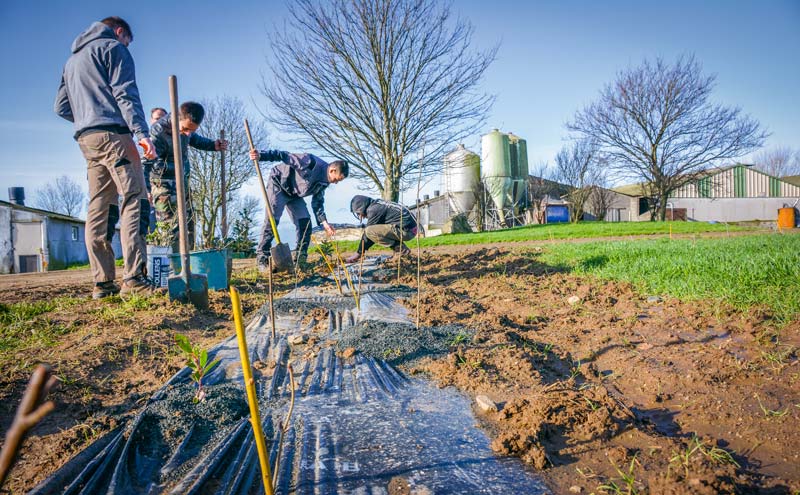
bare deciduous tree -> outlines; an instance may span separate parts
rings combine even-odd
[[[593,186],[599,173],[599,155],[597,145],[588,139],[581,139],[563,147],[556,157],[556,177],[559,182],[571,188],[565,196],[569,203],[568,207],[571,222],[575,223],[582,218],[586,204],[593,191]]]
[[[47,184],[36,192],[35,205],[42,209],[59,213],[76,218],[83,210],[83,203],[86,197],[80,185],[69,177],[64,175]]]
[[[800,150],[796,151],[790,147],[784,146],[781,146],[759,152],[754,158],[754,164],[760,170],[770,175],[777,177],[783,177],[796,175],[800,175]]]
[[[593,183],[591,186],[591,192],[588,199],[588,210],[596,219],[601,221],[605,220],[607,214],[613,200],[614,192],[609,189],[610,186],[607,171],[602,168],[598,168],[593,176]]]
[[[219,139],[220,130],[225,130],[225,137],[228,141],[228,149],[225,154],[226,190],[229,204],[238,190],[255,174],[253,162],[248,158],[249,146],[243,126],[243,118],[248,117],[244,104],[240,99],[227,96],[201,102],[205,109],[205,116],[199,133],[211,139]],[[189,147],[189,160],[191,164],[190,183],[194,213],[201,245],[210,247],[220,232],[222,196],[221,185],[221,153],[200,151]],[[256,146],[265,147],[267,134],[262,125],[250,119],[253,136]]]
[[[659,219],[665,219],[667,199],[674,190],[695,179],[704,170],[722,161],[744,155],[761,146],[766,136],[755,119],[743,114],[739,108],[726,107],[713,103],[709,99],[715,83],[715,76],[702,76],[700,64],[692,57],[680,57],[673,66],[667,65],[661,58],[651,62],[646,60],[638,67],[621,71],[614,82],[603,89],[598,100],[578,112],[567,128],[593,140],[599,145],[603,155],[619,175],[644,181],[655,195]]]
[[[528,201],[535,215],[534,221],[539,224],[545,224],[546,205],[551,197],[559,197],[565,193],[554,180],[552,172],[547,162],[543,161],[538,164],[534,165],[533,169],[528,177]]]
[[[300,135],[305,143],[351,163],[354,178],[367,178],[384,199],[397,201],[400,192],[417,180],[420,167],[424,177],[441,170],[442,155],[463,138],[480,130],[494,97],[479,92],[477,85],[496,55],[497,47],[479,53],[471,49],[473,29],[467,22],[452,19],[449,5],[433,0],[334,0],[324,3],[307,0],[298,0],[291,4],[288,25],[271,38],[273,55],[270,71],[275,78],[263,81],[262,90],[271,106],[267,117],[282,130]],[[424,163],[420,158],[423,145],[426,149]]]

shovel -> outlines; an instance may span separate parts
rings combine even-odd
[[[293,270],[293,263],[290,249],[288,245],[281,242],[271,207],[260,167],[257,158],[254,162],[266,207],[267,214],[276,243],[276,245],[270,249],[271,257],[273,265],[277,271],[285,270],[289,272]],[[244,119],[244,124],[251,151],[256,149],[255,148],[247,119]]]
[[[176,192],[178,204],[179,239],[179,249],[181,261],[181,273],[168,278],[168,291],[170,300],[188,301],[198,308],[208,309],[208,283],[207,276],[203,274],[192,274],[190,266],[187,231],[186,190],[185,192],[183,166],[180,138],[178,101],[177,90],[177,77],[172,74],[169,78],[170,101],[171,107],[172,133],[176,180]]]

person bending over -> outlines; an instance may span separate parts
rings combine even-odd
[[[311,205],[318,225],[322,226],[330,237],[335,235],[335,230],[327,221],[324,209],[324,196],[326,188],[343,180],[349,175],[349,167],[346,161],[338,160],[328,163],[316,156],[308,153],[292,154],[285,151],[273,150],[258,151],[251,150],[250,159],[261,161],[278,162],[272,169],[266,184],[267,196],[277,226],[285,208],[295,226],[297,234],[297,246],[294,254],[295,262],[305,263],[311,235],[311,225],[309,213],[303,197],[312,196]],[[269,221],[265,218],[260,242],[257,249],[257,261],[259,270],[263,272],[269,269],[270,248],[274,236]]]

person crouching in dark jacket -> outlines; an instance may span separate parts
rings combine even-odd
[[[359,253],[347,258],[348,263],[358,261],[373,244],[379,244],[393,249],[396,254],[402,255],[410,253],[410,249],[403,242],[413,239],[417,235],[418,227],[415,217],[407,208],[398,203],[378,199],[374,199],[361,195],[355,195],[351,201],[350,210],[358,219],[367,219],[367,225],[362,236]]]

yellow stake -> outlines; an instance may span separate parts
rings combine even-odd
[[[248,354],[245,332],[242,320],[242,310],[238,290],[231,286],[230,291],[233,309],[235,326],[248,401],[250,410],[251,422],[260,463],[264,488],[266,495],[273,495],[272,477],[270,472],[269,459],[263,432],[262,431],[255,386]]]
[[[673,225],[669,224],[669,230],[670,240],[672,240],[672,226]]]

